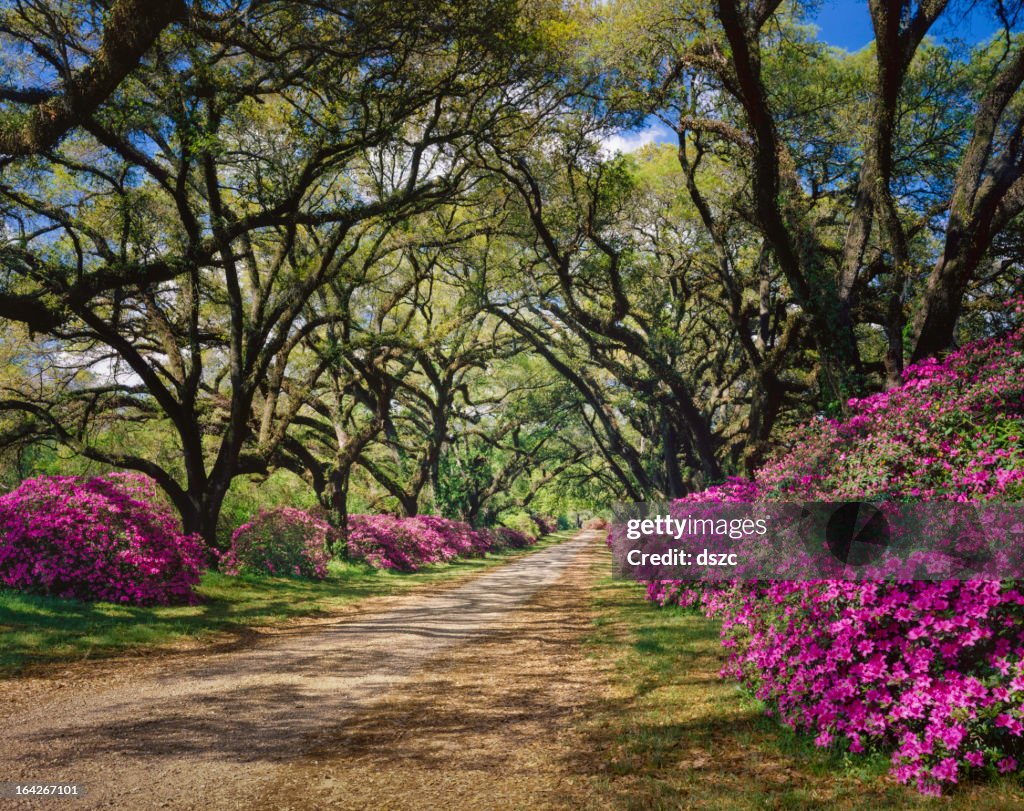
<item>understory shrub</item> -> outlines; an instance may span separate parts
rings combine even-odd
[[[227,574],[236,575],[244,572],[324,580],[327,573],[327,564],[330,558],[328,546],[333,537],[333,529],[327,522],[299,509],[286,507],[262,511],[251,521],[241,526],[233,533],[230,548],[221,561],[221,570]]]
[[[491,529],[476,529],[465,523],[437,516],[423,515],[402,518],[389,515],[350,515],[349,519],[346,546],[349,558],[364,561],[377,568],[405,571],[415,571],[427,564],[449,561],[455,558],[481,556],[487,552],[511,548],[524,548],[535,542],[532,537],[507,528]]]
[[[731,655],[722,675],[743,681],[789,727],[813,734],[817,745],[840,747],[854,753],[872,749],[891,753],[893,777],[931,795],[971,774],[1015,772],[1024,754],[1024,597],[1016,581],[977,580],[920,582],[894,581],[737,582],[720,584],[672,581],[649,583],[647,598],[660,605],[693,606],[722,620],[722,638]],[[883,499],[916,500],[1021,500],[1024,493],[1024,333],[1018,330],[1004,337],[968,346],[939,362],[931,360],[908,369],[902,387],[849,403],[853,415],[845,421],[817,419],[797,433],[790,449],[758,472],[754,480],[733,479],[676,503]]]
[[[526,535],[533,536],[538,536],[544,533],[538,531],[537,519],[526,512],[516,512],[502,515],[500,519],[501,525],[507,528]]]
[[[535,532],[526,534],[534,534],[538,537],[542,537],[553,533],[559,530],[558,518],[550,515],[530,515],[535,526]]]
[[[529,547],[535,543],[536,539],[533,535],[507,527],[498,527],[482,531],[490,537],[490,551],[498,551],[506,549],[521,549]]]
[[[135,473],[113,473],[91,478],[63,476],[39,477],[23,481],[18,488],[0,497],[0,581],[6,587],[55,597],[138,605],[190,603],[196,600],[193,590],[208,562],[208,552],[198,537],[184,535],[169,508],[159,498],[154,481]]]

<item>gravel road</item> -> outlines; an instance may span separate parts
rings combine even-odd
[[[377,703],[394,702],[458,650],[467,648],[559,581],[569,566],[596,543],[601,533],[583,533],[573,539],[502,566],[439,594],[419,594],[395,598],[385,610],[276,634],[240,651],[194,653],[122,672],[107,680],[90,680],[28,692],[26,700],[5,703],[0,761],[0,781],[77,782],[87,787],[86,797],[78,799],[0,800],[0,808],[150,809],[165,808],[260,807],[254,800],[316,752],[344,736],[346,724],[366,716]]]

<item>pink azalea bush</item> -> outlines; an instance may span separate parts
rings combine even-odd
[[[532,515],[531,517],[536,527],[538,537],[540,537],[554,533],[558,530],[558,522],[557,517],[549,515]]]
[[[535,540],[528,535],[506,528],[496,530],[476,529],[465,523],[433,515],[420,515],[409,517],[397,517],[390,515],[351,515],[348,522],[347,553],[352,559],[365,561],[376,568],[391,569],[399,571],[415,571],[427,564],[449,561],[459,557],[478,557],[489,551],[513,548],[523,548],[532,544]]]
[[[537,539],[532,536],[509,527],[497,527],[483,531],[489,537],[490,543],[489,551],[499,551],[509,549],[522,549],[533,545]]]
[[[159,499],[154,481],[140,474],[114,473],[92,478],[58,476],[31,478],[0,498],[0,582],[4,587],[56,597],[137,605],[195,603],[194,588],[207,564],[208,552],[198,537],[183,535],[173,514]]]
[[[261,511],[253,520],[237,528],[232,536],[230,548],[221,560],[221,570],[226,574],[237,575],[243,572],[323,580],[326,576],[329,559],[328,545],[333,537],[334,530],[327,522],[299,509],[286,507]]]
[[[695,606],[722,620],[722,638],[731,655],[722,675],[740,680],[786,725],[813,735],[819,746],[842,746],[855,753],[870,749],[891,752],[893,777],[932,795],[972,774],[1015,772],[1024,753],[1024,593],[1015,581],[978,580],[922,582],[734,582],[728,585],[657,581],[648,585],[647,598],[660,605]],[[762,469],[753,481],[734,479],[683,500],[687,502],[846,500],[885,498],[907,500],[1022,500],[1024,490],[1024,329],[1001,338],[971,345],[939,361],[928,361],[908,369],[904,386],[849,403],[854,415],[844,421],[818,419],[797,434],[790,450]]]

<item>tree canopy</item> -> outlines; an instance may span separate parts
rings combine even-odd
[[[0,313],[4,321],[0,434],[6,482],[58,466],[134,469],[155,478],[187,528],[216,541],[226,499],[248,486],[288,481],[342,523],[351,508],[435,512],[485,525],[513,514],[592,508],[617,500],[675,497],[757,467],[787,440],[789,427],[815,413],[842,415],[849,399],[899,384],[906,366],[1014,325],[1004,302],[1020,295],[1024,239],[1024,11],[1019,3],[955,4],[937,0],[870,0],[874,43],[852,54],[818,40],[808,3],[640,0],[565,5],[548,0],[132,2],[10,0],[0,4]],[[990,16],[996,34],[968,44],[933,35],[975,7]],[[627,155],[609,148],[617,135],[643,129],[667,135]]]

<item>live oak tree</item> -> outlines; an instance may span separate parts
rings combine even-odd
[[[435,509],[479,523],[562,499],[673,497],[761,464],[795,421],[844,410],[848,397],[899,383],[905,365],[1014,323],[1002,302],[1020,295],[1024,247],[1024,13],[1019,2],[955,4],[940,0],[870,0],[874,44],[853,55],[821,43],[811,28],[813,4],[772,0],[640,0],[565,5],[547,0],[173,3],[20,0],[0,6],[0,352],[10,362],[0,378],[0,439],[8,481],[32,471],[34,452],[73,454],[77,465],[132,468],[153,475],[180,511],[187,529],[215,541],[219,514],[233,480],[291,471],[302,477],[341,526],[350,503],[408,513]],[[940,38],[970,9],[991,15],[995,36],[974,46]],[[623,158],[607,148],[609,136],[656,122],[665,141]]]
[[[118,0],[110,5],[97,2],[78,3],[26,2],[6,4],[0,19],[0,39],[9,70],[17,69],[20,81],[7,81],[0,88],[0,155],[10,157],[45,153],[71,130],[83,126],[137,66],[162,33],[171,23],[184,23],[191,14],[209,24],[219,20],[215,15],[206,15],[199,4],[190,10],[182,0]]]
[[[549,145],[543,154],[492,155],[492,168],[503,176],[513,193],[508,205],[521,211],[516,246],[504,261],[516,261],[512,296],[492,302],[491,308],[516,329],[590,400],[634,494],[683,495],[699,482],[720,479],[725,462],[735,469],[743,459],[753,465],[785,405],[808,386],[799,373],[788,369],[802,348],[799,338],[806,325],[786,308],[790,298],[754,234],[725,246],[702,239],[702,221],[696,210],[710,205],[702,197],[696,207],[674,188],[684,183],[679,168],[665,172],[666,159],[675,162],[674,154],[650,150],[637,165],[599,160],[584,148],[557,153]],[[632,394],[629,402],[614,404],[597,380],[606,374]],[[649,460],[619,426],[624,420],[657,456]]]
[[[1020,13],[1019,3],[997,3],[992,14],[1006,30],[972,55],[972,63],[991,65],[963,83],[964,64],[947,49],[939,59],[926,37],[938,23],[955,23],[963,8],[948,8],[944,0],[869,2],[875,40],[871,50],[850,58],[815,41],[803,23],[801,5],[731,0],[670,4],[652,0],[626,1],[599,10],[594,52],[610,77],[609,103],[638,114],[656,115],[677,134],[684,171],[691,154],[711,151],[736,168],[735,213],[755,225],[805,316],[821,362],[821,377],[828,398],[841,407],[847,394],[870,388],[877,361],[864,358],[864,323],[877,324],[887,339],[880,369],[889,385],[899,381],[906,356],[916,359],[949,348],[965,293],[997,234],[1019,214],[1017,178],[1020,172],[1020,37],[1010,29]],[[937,259],[914,248],[923,235],[936,234],[946,243]],[[923,202],[930,185],[940,188],[949,173],[957,176],[955,189]],[[721,230],[711,218],[705,218],[709,235]],[[974,128],[969,140],[958,137],[966,125]],[[920,283],[933,264],[927,286]],[[703,193],[698,182],[690,192]]]
[[[474,399],[478,406],[460,420],[441,458],[441,467],[434,504],[441,513],[476,525],[492,523],[499,514],[529,512],[546,490],[597,481],[605,470],[595,441],[582,423],[584,406],[573,387],[535,355],[522,353],[512,358],[490,363],[479,376],[480,394]],[[615,488],[608,488],[606,497],[614,497]]]
[[[523,62],[502,50],[516,43],[516,20],[501,3],[422,6],[413,18],[407,6],[369,3],[316,9],[298,5],[265,6],[222,42],[187,29],[171,29],[146,62],[121,84],[122,103],[102,108],[49,154],[8,166],[0,191],[8,237],[3,247],[4,283],[0,303],[5,315],[56,337],[81,358],[97,351],[112,351],[127,369],[100,387],[72,393],[92,413],[114,409],[133,418],[166,418],[173,426],[184,469],[180,476],[150,458],[96,446],[82,420],[67,422],[62,392],[51,402],[9,398],[2,405],[48,423],[54,436],[85,456],[147,473],[158,481],[181,512],[185,527],[215,541],[218,512],[234,475],[265,469],[286,433],[281,427],[297,413],[324,364],[313,363],[270,412],[279,426],[254,430],[254,405],[269,376],[288,365],[305,338],[337,316],[307,317],[307,301],[344,271],[363,245],[414,212],[434,205],[459,187],[461,154],[475,134],[499,124],[506,106],[527,90],[513,81]]]
[[[418,514],[422,497],[427,490],[436,491],[440,472],[440,461],[446,446],[464,424],[468,414],[484,406],[498,395],[483,393],[478,396],[471,388],[472,378],[493,360],[519,352],[513,341],[482,316],[457,307],[436,321],[432,311],[442,306],[434,297],[439,293],[437,283],[432,295],[416,303],[422,322],[419,345],[407,350],[410,361],[409,372],[400,378],[393,378],[394,404],[385,421],[383,442],[359,454],[359,463],[397,501],[399,509],[405,516]]]
[[[284,464],[309,477],[324,506],[333,511],[339,525],[344,526],[352,468],[360,463],[380,480],[408,514],[415,514],[423,487],[436,475],[437,459],[447,435],[446,426],[454,410],[454,380],[445,387],[430,360],[437,357],[453,334],[466,334],[467,324],[454,299],[443,294],[444,282],[438,270],[438,253],[447,238],[431,232],[432,220],[451,222],[453,208],[447,205],[442,215],[425,214],[409,219],[374,245],[374,250],[362,257],[358,271],[339,276],[310,302],[311,311],[322,314],[328,323],[305,343],[324,370],[307,397],[307,407],[296,415],[283,448]],[[403,404],[412,392],[433,405],[426,414],[414,408],[418,420],[407,440],[399,438],[396,425],[407,418]],[[410,477],[392,470],[372,452],[373,445],[388,446],[382,453],[405,461],[410,454],[421,460]],[[438,384],[436,404],[421,388]],[[456,311],[446,308],[444,302],[454,302]]]
[[[968,289],[999,240],[1000,235],[1014,225],[1024,210],[1024,34],[1007,35],[997,39],[984,55],[983,91],[973,111],[974,124],[958,168],[947,212],[948,219],[941,253],[929,275],[922,303],[914,319],[915,340],[912,359],[918,360],[949,348],[954,341],[955,329]]]

